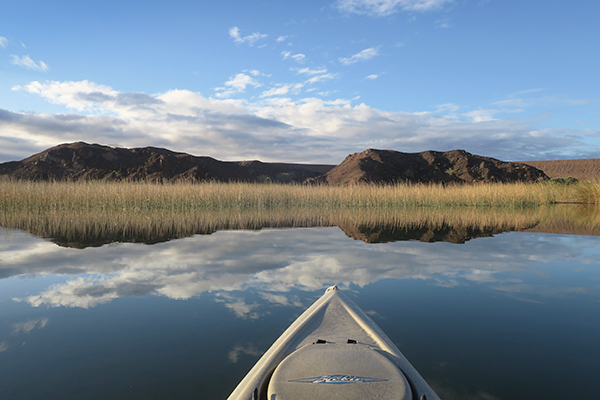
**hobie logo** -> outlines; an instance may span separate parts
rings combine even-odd
[[[300,379],[296,380],[290,380],[290,382],[310,383],[315,384],[342,384],[359,383],[378,382],[387,381],[387,379],[383,379],[363,377],[346,375],[326,375],[317,377]]]

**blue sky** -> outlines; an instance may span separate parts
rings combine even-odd
[[[2,4],[0,15],[0,162],[21,159],[56,144],[79,141],[126,147],[156,146],[224,160],[258,160],[339,164],[347,154],[374,148],[411,152],[458,149],[506,160],[600,158],[600,29],[597,22],[600,6],[597,1],[425,0],[229,1],[105,1],[101,2],[20,0]]]

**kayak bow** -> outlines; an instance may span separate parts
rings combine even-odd
[[[303,313],[275,342],[260,359],[230,395],[228,400],[272,400],[361,399],[440,400],[436,394],[383,331],[351,300],[334,285],[327,289],[324,295]]]

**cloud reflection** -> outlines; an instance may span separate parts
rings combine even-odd
[[[245,347],[243,346],[236,346],[229,352],[228,357],[229,362],[233,363],[237,363],[239,359],[242,355],[248,355],[258,357],[264,353],[253,345],[250,344]]]
[[[13,334],[25,333],[26,334],[30,333],[33,329],[40,329],[44,328],[47,324],[50,318],[37,318],[39,319],[34,319],[19,323],[14,323],[12,326],[13,330]]]
[[[257,303],[247,304],[244,300],[227,293],[216,293],[216,301],[224,303],[225,307],[232,311],[236,316],[246,320],[246,318],[253,319],[258,319],[261,315],[261,314],[253,311],[261,306]]]
[[[302,307],[301,301],[290,295],[290,289],[312,291],[334,284],[347,288],[354,286],[364,287],[384,279],[423,279],[440,286],[481,285],[509,296],[551,296],[597,292],[599,288],[576,282],[563,290],[556,290],[548,271],[538,266],[555,263],[577,263],[583,270],[578,276],[585,276],[585,264],[597,265],[600,258],[599,237],[520,233],[510,233],[470,241],[465,244],[408,242],[373,244],[348,239],[339,228],[304,228],[300,229],[268,229],[257,231],[221,231],[208,236],[200,235],[150,246],[128,243],[85,249],[65,249],[25,234],[18,233],[0,245],[0,276],[69,274],[77,276],[49,287],[41,293],[16,299],[32,306],[89,308],[110,302],[118,297],[158,295],[173,299],[187,299],[205,293],[213,293],[215,299],[241,318],[258,318],[263,314],[260,309],[266,303],[282,306]],[[256,290],[263,302],[247,301],[239,294],[248,289]]]

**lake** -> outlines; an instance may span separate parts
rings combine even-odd
[[[336,284],[374,319],[443,399],[492,400],[596,398],[600,368],[600,242],[596,228],[580,218],[575,229],[562,218],[519,227],[459,226],[438,223],[434,229],[426,224],[363,224],[328,226],[276,227],[271,223],[249,229],[214,229],[143,240],[115,241],[106,238],[90,243],[75,243],[25,230],[0,228],[0,399],[225,399],[272,342],[330,285]],[[582,210],[584,219],[595,214]]]

